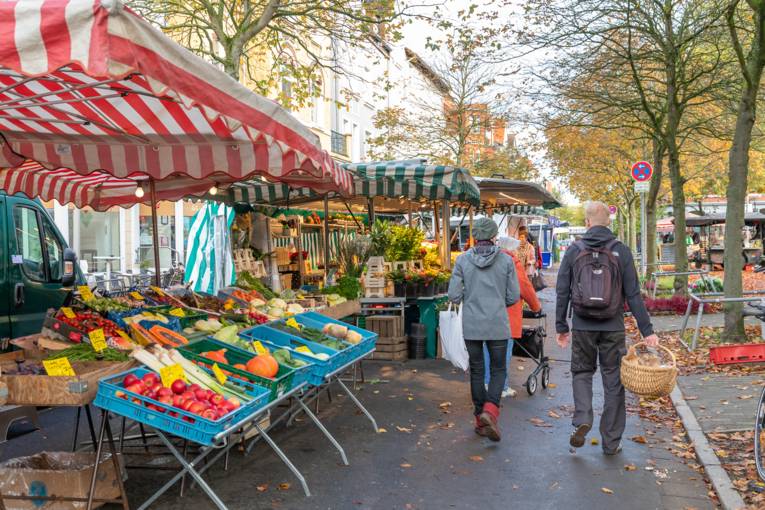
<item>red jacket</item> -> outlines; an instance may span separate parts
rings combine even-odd
[[[527,303],[532,311],[537,312],[541,310],[541,304],[531,283],[519,259],[511,252],[504,250],[502,251],[511,256],[514,262],[519,283],[520,291],[520,300],[507,308],[508,316],[510,323],[511,334],[512,338],[517,339],[522,337],[523,312],[523,302]]]

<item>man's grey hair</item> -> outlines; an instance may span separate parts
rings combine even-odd
[[[605,203],[598,201],[593,201],[585,203],[585,219],[588,220],[591,226],[610,226],[610,212],[608,207]]]

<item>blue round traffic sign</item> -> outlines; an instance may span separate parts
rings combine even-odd
[[[650,163],[643,161],[633,164],[631,171],[631,175],[633,179],[639,182],[643,182],[649,180],[652,175],[653,169]]]

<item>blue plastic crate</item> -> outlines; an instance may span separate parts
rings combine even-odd
[[[361,358],[374,350],[378,334],[326,316],[316,312],[306,312],[304,313],[295,315],[294,319],[300,324],[317,329],[322,330],[326,324],[336,324],[347,328],[360,334],[363,340],[356,344],[350,344],[350,347],[342,351],[346,356],[348,361]]]
[[[134,316],[144,312],[150,312],[156,314],[170,309],[170,307],[149,307],[147,308],[139,308],[133,309],[123,312],[108,312],[107,318],[118,324],[123,329],[127,331],[130,329],[123,319]],[[177,332],[181,332],[183,328],[178,317],[172,316],[165,313],[160,314],[169,320],[167,322],[143,320],[138,323],[147,330],[156,325],[162,326]]]
[[[285,348],[290,350],[293,356],[311,363],[308,372],[308,383],[315,386],[323,384],[326,376],[344,365],[345,356],[340,355],[345,351],[338,351],[291,334],[273,328],[265,324],[241,331],[239,335],[246,340],[253,341],[257,340],[263,342],[266,347]],[[330,357],[326,360],[322,360],[297,352],[296,347],[306,346],[315,354],[323,353]]]
[[[124,377],[131,373],[140,378],[151,371],[144,368],[135,368],[100,381],[94,404],[103,409],[174,435],[205,445],[211,445],[215,436],[237,422],[254,413],[268,403],[269,392],[263,387],[238,382],[253,399],[231,413],[217,420],[210,420],[159,402],[150,398],[126,391],[121,384]],[[164,412],[146,407],[148,403],[165,410]],[[128,395],[128,400],[117,396],[118,392]],[[178,416],[171,416],[169,412],[174,412]]]

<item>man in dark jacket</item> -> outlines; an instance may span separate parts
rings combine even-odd
[[[572,328],[573,335],[571,363],[575,409],[573,420],[574,429],[570,438],[570,445],[577,448],[584,445],[586,436],[593,424],[592,396],[592,380],[599,360],[604,392],[604,407],[600,422],[601,442],[604,454],[611,455],[621,452],[621,440],[626,422],[625,391],[620,379],[620,360],[626,352],[624,318],[621,309],[610,318],[594,319],[572,314]],[[616,238],[608,227],[610,223],[608,207],[601,202],[589,202],[585,208],[585,223],[588,229],[580,241],[573,244],[567,249],[559,270],[557,284],[556,322],[557,342],[561,348],[567,348],[571,338],[567,317],[572,297],[573,268],[579,254],[588,249],[603,248]],[[614,298],[624,300],[637,321],[640,332],[649,346],[656,346],[658,342],[640,292],[639,282],[632,255],[628,247],[617,241],[610,248],[618,263],[622,289],[621,295]]]

